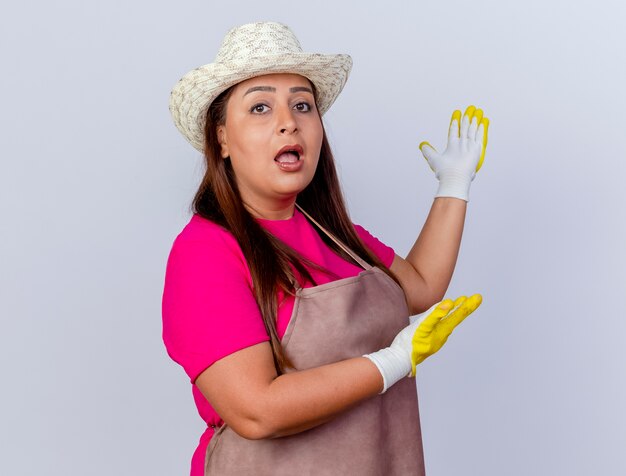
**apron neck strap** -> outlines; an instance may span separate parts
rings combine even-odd
[[[335,243],[345,252],[357,263],[366,270],[372,269],[372,266],[361,258],[337,238],[327,230],[306,212],[299,204],[295,203],[295,206],[315,225]]]

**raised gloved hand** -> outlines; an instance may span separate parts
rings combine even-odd
[[[427,311],[418,315],[411,317],[409,325],[399,332],[389,347],[364,356],[370,359],[377,367],[383,377],[383,393],[391,386],[403,378],[409,376],[415,376],[415,367],[429,356],[437,352],[445,343],[455,327],[480,306],[482,299],[481,295],[476,294],[468,298],[464,296],[458,298],[454,301],[446,299],[434,305]]]
[[[469,105],[462,118],[459,110],[454,111],[451,119],[446,150],[440,154],[427,142],[422,142],[419,147],[430,167],[434,171],[439,182],[439,187],[435,197],[454,197],[468,201],[470,184],[483,163],[487,142],[489,120],[483,116],[483,111]]]

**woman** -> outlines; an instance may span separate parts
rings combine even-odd
[[[163,338],[169,354],[189,374],[198,411],[208,426],[193,457],[191,476],[250,474],[262,475],[305,474],[407,475],[425,473],[415,383],[405,377],[415,374],[415,366],[443,345],[453,328],[480,304],[480,296],[440,301],[451,278],[460,243],[469,186],[483,154],[487,124],[479,110],[453,116],[449,146],[441,156],[424,143],[421,147],[441,186],[422,232],[406,261],[348,218],[321,118],[343,88],[352,65],[350,56],[304,53],[288,26],[266,21],[229,30],[214,62],[186,74],[173,89],[169,107],[178,128],[191,144],[206,155],[207,171],[194,200],[194,216],[175,241],[168,262],[163,300]],[[408,317],[431,307],[411,321]]]

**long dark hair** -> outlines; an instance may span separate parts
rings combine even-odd
[[[278,307],[277,293],[279,289],[291,294],[295,292],[294,284],[298,281],[290,265],[295,269],[300,279],[315,283],[305,266],[320,268],[307,260],[294,250],[268,232],[256,221],[243,204],[229,157],[222,159],[217,134],[217,126],[225,124],[227,103],[233,88],[231,87],[218,96],[208,108],[205,129],[205,149],[206,171],[193,202],[192,208],[195,213],[223,227],[233,235],[241,248],[251,274],[254,292],[269,337],[277,373],[282,374],[288,366],[293,368],[281,345],[276,325]],[[346,209],[329,143],[324,129],[318,165],[312,181],[297,197],[297,203],[322,225],[372,266],[379,267],[397,282],[396,278],[391,272],[362,242],[353,226]],[[348,261],[353,260],[331,240],[318,230],[322,239],[334,252]]]

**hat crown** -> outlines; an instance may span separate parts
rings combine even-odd
[[[222,63],[274,55],[285,54],[302,53],[302,49],[298,40],[288,26],[275,22],[257,22],[243,25],[232,29],[226,34],[216,57],[216,62]]]

